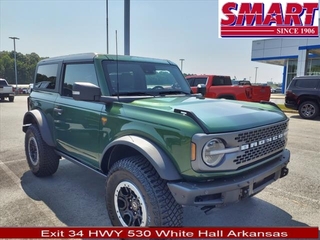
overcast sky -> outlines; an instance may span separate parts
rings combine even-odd
[[[180,59],[184,59],[183,68],[183,73],[208,74],[217,74],[235,76],[239,79],[247,78],[254,82],[255,72],[255,67],[258,67],[258,73],[257,82],[264,82],[272,80],[276,82],[282,82],[282,67],[266,64],[251,61],[251,53],[252,39],[218,39],[218,0],[131,0],[130,55],[168,59],[180,65]],[[9,0],[0,0],[0,51],[13,51],[13,41],[8,37],[13,36],[21,38],[16,43],[17,52],[28,54],[34,52],[41,57],[50,57],[68,54],[88,52],[106,53],[106,0],[100,0]],[[109,0],[109,53],[115,53],[115,31],[118,31],[118,54],[124,54],[124,0]]]

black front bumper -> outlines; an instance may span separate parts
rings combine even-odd
[[[271,164],[250,172],[245,175],[238,176],[233,178],[221,179],[215,181],[203,183],[182,182],[174,183],[168,183],[168,186],[176,201],[181,205],[204,206],[211,206],[220,207],[230,203],[236,202],[244,198],[248,197],[257,193],[273,182],[288,174],[288,169],[286,167],[290,159],[290,154],[289,150],[284,150],[282,156],[276,161]]]
[[[285,107],[290,109],[297,110],[298,110],[298,106],[296,104],[290,103],[285,103]]]

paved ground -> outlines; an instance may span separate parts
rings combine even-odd
[[[271,94],[270,101],[271,101],[277,104],[284,104],[285,100],[285,95],[283,94]]]
[[[105,210],[104,193],[104,178],[88,170],[63,160],[58,171],[52,177],[41,179],[34,177],[29,170],[24,155],[24,134],[21,130],[22,119],[27,108],[25,96],[17,96],[14,103],[0,102],[0,226],[110,226],[110,221]],[[254,197],[242,202],[224,209],[216,210],[210,215],[206,215],[198,208],[186,208],[184,212],[184,226],[320,226],[320,155],[319,151],[320,141],[320,119],[313,121],[303,120],[296,114],[288,114],[290,121],[289,142],[287,147],[291,150],[292,158],[289,166],[290,172],[288,176],[273,184]]]

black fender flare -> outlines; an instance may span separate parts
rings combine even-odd
[[[25,113],[23,120],[23,126],[22,128],[23,132],[26,132],[28,128],[31,124],[36,124],[38,127],[41,135],[46,144],[47,144],[50,146],[55,146],[51,131],[50,132],[49,125],[46,118],[42,112],[40,110],[34,109]]]
[[[152,165],[158,173],[162,179],[173,181],[174,180],[178,180],[182,179],[180,175],[175,166],[167,155],[160,147],[145,139],[138,136],[132,135],[128,135],[119,138],[107,145],[103,152],[102,157],[106,154],[108,150],[117,145],[124,145],[130,147],[134,149],[143,155]],[[101,158],[100,164],[102,164],[102,160]],[[111,166],[108,166],[108,170],[109,168]]]

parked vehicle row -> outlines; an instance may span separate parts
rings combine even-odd
[[[276,88],[271,88],[271,93],[282,93],[282,87],[278,87]]]

